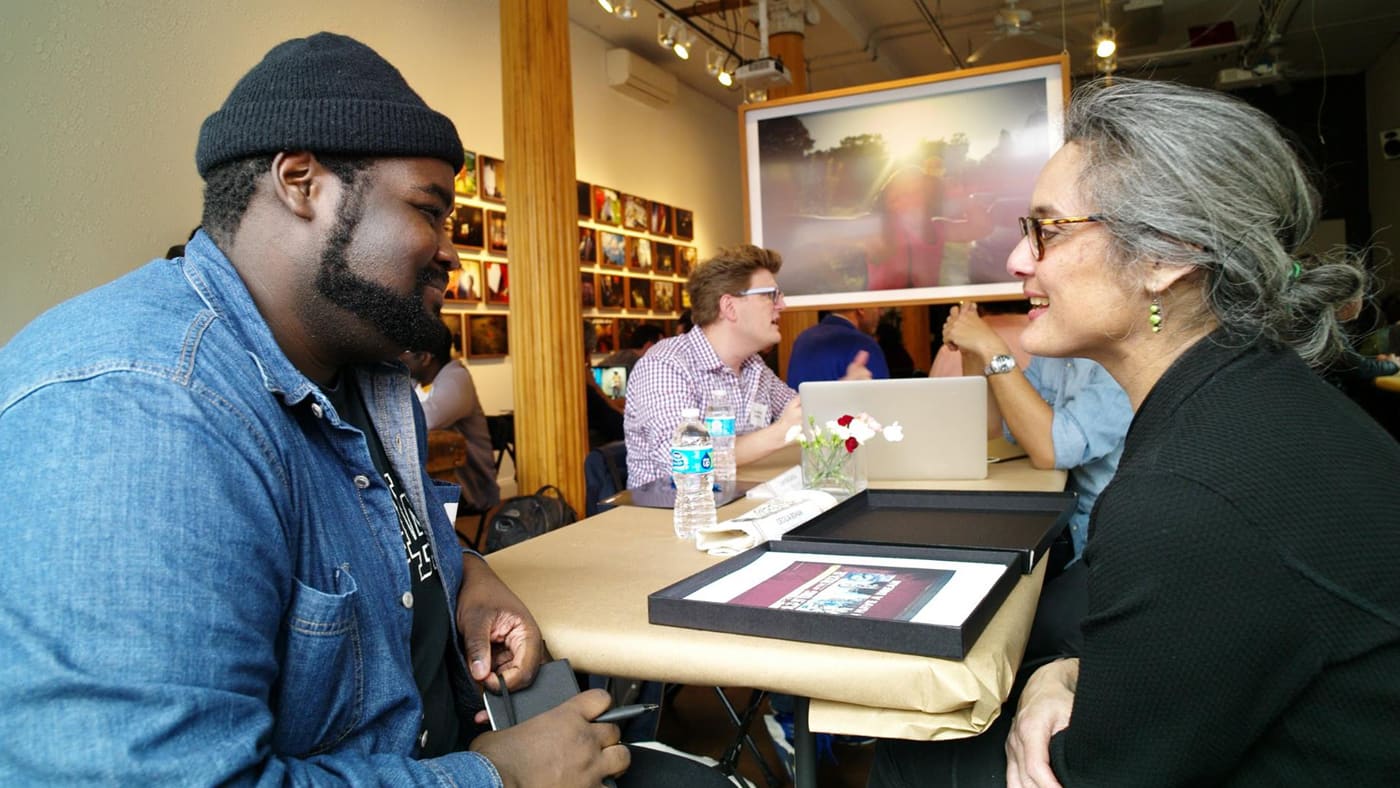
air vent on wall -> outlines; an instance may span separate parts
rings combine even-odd
[[[675,100],[677,89],[677,78],[627,49],[610,49],[606,54],[606,67],[608,82],[611,87],[628,96],[654,107],[665,107]]]

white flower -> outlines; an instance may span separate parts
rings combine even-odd
[[[850,423],[849,430],[850,435],[854,436],[859,443],[863,444],[875,436],[876,432],[864,419],[856,418]]]
[[[802,437],[803,433],[803,427],[799,424],[790,427],[785,436],[784,442],[789,443]]]
[[[885,440],[891,442],[898,442],[903,440],[903,431],[902,427],[897,421],[883,428],[882,433]]]

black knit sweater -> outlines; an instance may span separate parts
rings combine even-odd
[[[1070,726],[1052,740],[1052,764],[1066,786],[1173,786],[1396,785],[1400,779],[1400,446],[1353,404],[1313,373],[1290,350],[1233,342],[1217,332],[1183,354],[1152,390],[1132,424],[1116,477],[1099,498],[1084,559],[1090,572],[1090,598],[1078,688]]]

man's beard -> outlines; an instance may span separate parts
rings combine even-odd
[[[338,208],[336,224],[329,235],[315,283],[318,291],[333,303],[365,321],[402,350],[430,350],[450,340],[450,331],[439,318],[428,311],[423,302],[423,292],[426,285],[442,287],[446,275],[432,267],[420,271],[416,278],[414,292],[410,295],[401,295],[350,270],[346,254],[356,228],[363,216],[363,202],[360,189],[351,186]]]

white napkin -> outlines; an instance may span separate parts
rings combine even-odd
[[[780,540],[783,534],[836,505],[838,499],[829,493],[815,490],[798,489],[773,499],[738,517],[701,528],[696,535],[696,548],[717,556],[733,555],[770,540]]]
[[[794,466],[769,480],[750,489],[746,493],[744,497],[759,500],[770,500],[802,489],[801,466]]]

